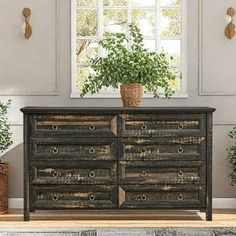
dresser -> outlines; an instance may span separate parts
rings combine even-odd
[[[198,210],[206,212],[206,220],[212,220],[212,114],[215,109],[206,107],[118,108],[86,108],[54,107],[26,107],[21,109],[24,114],[24,221],[30,220],[30,213],[36,210],[91,209],[121,209],[129,209],[138,210],[145,209]]]

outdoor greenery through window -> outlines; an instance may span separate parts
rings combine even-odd
[[[72,71],[74,71],[74,76],[72,73],[72,94],[79,95],[84,82],[91,71],[89,65],[90,59],[99,56],[104,56],[106,53],[98,42],[104,38],[106,32],[126,32],[130,23],[134,23],[140,28],[144,38],[145,47],[152,51],[160,52],[163,51],[168,54],[168,57],[174,70],[178,74],[178,79],[172,84],[177,93],[184,93],[186,89],[185,61],[184,42],[185,29],[183,21],[183,17],[185,13],[184,0],[75,0],[71,9],[75,11],[74,16],[76,23],[74,34],[72,38],[75,42],[72,46],[72,51],[74,51],[72,61],[74,60]],[[112,94],[112,91],[104,88],[102,92],[104,94],[108,93]],[[73,18],[72,20],[72,28],[73,26]]]

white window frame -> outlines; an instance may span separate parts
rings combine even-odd
[[[183,78],[181,83],[181,87],[180,91],[175,92],[175,94],[170,98],[188,98],[187,85],[187,0],[182,0],[182,12],[181,17],[182,17],[181,21],[182,25],[181,24],[182,29],[181,44],[181,55],[182,59],[181,68]],[[76,0],[71,0],[71,93],[70,98],[81,98],[80,93],[76,88],[77,76],[76,43],[77,39],[76,24]],[[120,94],[119,91],[102,91],[98,93],[91,95],[87,95],[83,98],[120,98]],[[98,0],[98,13],[98,17],[103,18],[101,9],[103,9],[102,4],[100,7],[99,2],[101,5],[101,1]],[[150,92],[144,93],[144,98],[153,98],[153,94]],[[104,32],[101,32],[102,27],[97,28],[100,29],[100,33],[98,30],[98,37],[101,41],[101,36]],[[156,15],[157,19],[156,22],[159,22],[159,12],[156,6]],[[157,49],[159,45],[158,39],[157,38],[156,42]],[[173,39],[180,39],[177,37],[170,37]],[[161,94],[161,98],[165,98],[164,94]],[[156,29],[156,34],[159,35],[159,31],[158,33]],[[103,21],[98,23],[103,24]],[[116,6],[115,9],[119,9]],[[129,2],[131,1],[127,0],[129,4]],[[167,6],[163,8],[168,8]],[[173,6],[169,8],[174,8]]]

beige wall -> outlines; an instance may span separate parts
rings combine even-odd
[[[14,136],[14,146],[5,156],[10,164],[10,197],[23,197],[23,159],[22,136],[22,115],[19,108],[30,105],[53,106],[121,106],[121,101],[117,99],[102,100],[87,99],[70,99],[70,0],[58,0],[58,7],[55,0],[0,0],[0,100],[5,101],[10,97],[13,101],[10,116],[11,125]],[[230,41],[224,37],[225,17],[226,9],[230,6],[236,7],[235,0],[203,0],[201,13],[203,17],[202,27],[199,27],[198,11],[199,5],[197,0],[188,0],[188,88],[189,98],[165,100],[148,99],[144,101],[143,106],[211,106],[217,109],[214,115],[213,187],[214,197],[236,197],[235,187],[231,187],[227,175],[229,171],[227,162],[225,160],[225,149],[229,145],[228,132],[236,122],[236,112],[235,108],[236,100],[236,65],[236,39]],[[24,40],[22,33],[22,17],[21,12],[26,5],[32,9],[31,21],[33,28],[33,37],[29,40]],[[201,44],[199,49],[199,28],[202,33]]]

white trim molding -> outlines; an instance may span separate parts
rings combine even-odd
[[[236,209],[236,198],[213,198],[213,208],[216,209]],[[23,209],[23,198],[10,198],[9,201],[9,208],[12,209]]]
[[[135,7],[135,9],[144,10],[152,10],[156,12],[156,31],[154,36],[145,36],[143,40],[155,40],[156,51],[159,52],[160,50],[160,40],[181,40],[180,55],[181,53],[181,64],[175,66],[180,66],[183,78],[181,82],[181,86],[180,91],[176,91],[174,95],[170,98],[181,98],[185,99],[188,98],[187,87],[187,0],[182,0],[182,5],[178,6],[160,6],[160,1],[156,0],[156,6]],[[75,99],[81,98],[77,86],[77,70],[78,66],[85,66],[83,65],[77,65],[76,46],[77,39],[87,39],[102,40],[104,36],[103,9],[127,9],[128,15],[128,23],[131,23],[132,19],[131,14],[131,4],[130,0],[127,1],[127,6],[108,6],[110,7],[103,6],[102,0],[98,0],[96,6],[90,7],[84,6],[80,6],[81,10],[86,9],[97,10],[99,22],[98,23],[97,36],[84,36],[78,37],[76,30],[76,17],[77,19],[76,11],[77,9],[76,0],[72,0],[71,3],[71,91],[70,98]],[[159,33],[160,26],[158,25],[159,23],[160,13],[161,9],[179,9],[181,12],[181,26],[182,32],[181,36],[176,36],[161,37]],[[89,99],[106,98],[104,99],[113,98],[120,98],[119,91],[104,90],[92,95],[87,95],[83,98]],[[153,98],[153,94],[151,93],[144,94],[144,98]],[[100,57],[103,53],[100,46],[98,46],[98,51]],[[161,94],[161,98],[164,98],[164,94]]]
[[[236,198],[213,198],[213,208],[216,209],[236,209]]]
[[[0,96],[58,96],[59,94],[58,90],[59,88],[59,63],[60,65],[59,58],[59,47],[60,49],[59,42],[59,19],[60,21],[59,12],[60,8],[59,3],[60,2],[59,0],[55,0],[55,40],[55,79],[54,77],[55,82],[55,86],[53,89],[53,91],[0,91]]]
[[[204,22],[203,11],[203,6],[204,0],[198,0],[198,15],[199,19],[198,22],[199,40],[198,38],[199,44],[199,49],[198,56],[199,62],[198,69],[199,75],[198,82],[199,86],[198,88],[199,96],[236,96],[236,91],[230,92],[220,92],[208,91],[204,90],[203,81],[204,81],[203,70],[204,59],[203,46],[204,45],[203,40],[203,29],[204,25],[203,20]]]
[[[8,205],[9,203],[9,208],[12,209],[23,209],[23,198],[9,198]]]

